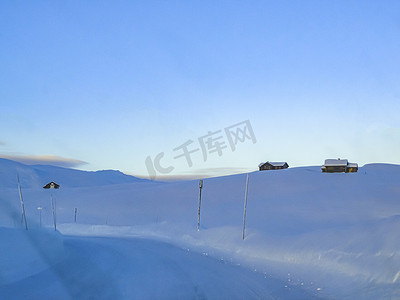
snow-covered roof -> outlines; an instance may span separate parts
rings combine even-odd
[[[348,163],[348,167],[351,168],[358,168],[358,164],[356,163]]]
[[[280,167],[278,166],[283,166],[287,163],[285,162],[267,162],[273,166]]]
[[[348,160],[346,159],[326,159],[325,162],[324,166],[347,166],[348,164]]]
[[[260,167],[266,163],[264,162],[262,162],[257,166]]]
[[[49,189],[57,189],[61,186],[60,185],[52,181],[51,182],[47,184],[42,188]]]

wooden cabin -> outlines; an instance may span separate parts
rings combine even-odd
[[[45,189],[57,189],[61,186],[60,185],[52,181],[52,182],[49,183],[42,187]]]
[[[351,172],[357,172],[358,170],[358,164],[356,163],[348,163],[347,170],[347,172],[353,173]]]
[[[286,163],[288,162],[264,162],[259,164],[259,169],[260,171],[265,170],[274,170],[285,169],[289,167],[290,166]]]
[[[357,172],[358,168],[358,164],[356,163],[349,163],[347,159],[343,159],[337,158],[339,159],[326,159],[324,164],[321,168],[322,172],[333,173],[342,173]]]

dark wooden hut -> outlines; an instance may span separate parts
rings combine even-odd
[[[260,163],[259,165],[259,169],[260,171],[265,170],[276,170],[288,168],[290,166],[286,163],[288,162],[266,162],[264,163]]]
[[[57,189],[61,186],[60,185],[52,181],[52,182],[49,183],[42,187],[45,189]]]

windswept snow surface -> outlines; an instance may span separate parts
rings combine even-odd
[[[164,184],[147,181],[117,184],[80,187],[65,187],[58,190],[44,190],[40,188],[23,188],[29,228],[38,228],[39,216],[38,206],[42,206],[42,224],[50,230],[53,222],[50,201],[50,193],[56,199],[58,229],[64,242],[64,250],[51,261],[46,272],[42,264],[33,265],[32,269],[24,269],[18,264],[13,275],[1,271],[0,296],[14,293],[24,300],[23,293],[35,292],[38,300],[43,294],[33,287],[38,286],[51,294],[63,289],[65,297],[86,299],[93,291],[86,287],[92,285],[104,288],[102,295],[114,294],[117,299],[150,298],[270,299],[308,299],[315,297],[334,299],[400,299],[400,241],[397,236],[400,231],[400,165],[372,164],[361,167],[357,173],[322,173],[319,167],[294,168],[283,170],[250,173],[247,210],[246,239],[242,239],[245,174],[205,179],[202,193],[201,226],[197,232],[198,180]],[[0,234],[10,236],[9,230],[22,225],[17,188],[2,187],[1,191],[1,225],[6,228]],[[50,283],[48,289],[37,283],[43,280]],[[78,208],[77,223],[74,223],[74,208]],[[168,282],[163,285],[159,271]],[[41,248],[44,243],[31,242]],[[12,240],[5,238],[6,243],[15,244]],[[82,276],[82,284],[74,282]],[[56,241],[48,247],[58,247]],[[130,283],[138,279],[141,284]],[[146,276],[139,275],[145,269]]]
[[[104,238],[72,237],[68,236],[64,238],[63,248],[57,250],[66,258],[55,264],[44,256],[41,261],[49,264],[45,270],[39,270],[34,274],[8,284],[3,284],[0,289],[0,299],[165,299],[279,299],[283,298],[310,299],[318,298],[296,287],[285,287],[285,283],[267,276],[224,261],[218,260],[165,243],[152,240],[136,238]],[[19,231],[18,238],[29,236],[30,232]],[[46,249],[48,245],[35,243],[36,247]],[[32,260],[32,257],[26,257],[21,253],[23,260]],[[18,263],[16,259],[10,259],[11,262]],[[32,272],[35,267],[30,267]]]

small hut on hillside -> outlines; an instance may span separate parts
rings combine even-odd
[[[288,162],[264,162],[259,164],[259,169],[260,171],[265,170],[274,170],[285,169],[289,167],[290,166],[286,163]]]
[[[57,189],[61,186],[60,185],[52,181],[52,182],[49,183],[42,187],[45,189]]]
[[[325,163],[321,168],[322,172],[326,172],[330,173],[341,172],[347,173],[352,172],[357,172],[358,168],[358,164],[356,163],[349,163],[347,159],[343,159],[337,158],[339,159],[327,159],[326,158]]]

